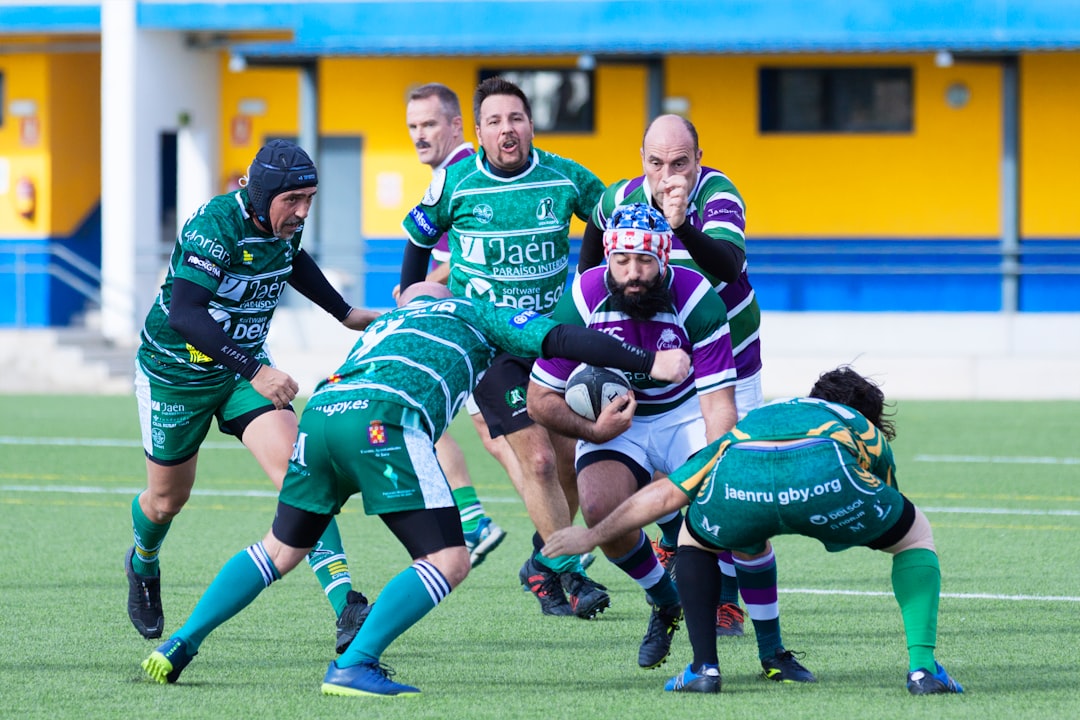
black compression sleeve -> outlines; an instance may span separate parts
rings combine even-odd
[[[562,357],[576,360],[591,365],[613,367],[621,370],[648,374],[652,368],[655,353],[621,341],[604,333],[577,325],[561,324],[550,331],[544,338],[541,349],[544,357]]]
[[[169,309],[169,324],[187,343],[213,360],[249,380],[253,378],[261,366],[260,362],[250,356],[231,340],[209,313],[209,304],[214,295],[213,291],[186,280],[174,278]]]
[[[684,222],[679,228],[674,230],[674,234],[683,244],[696,264],[708,273],[727,283],[735,282],[740,277],[746,254],[735,244],[725,240],[713,238],[693,226],[688,222]]]
[[[604,258],[603,237],[603,231],[590,219],[587,224],[583,236],[581,250],[579,256],[578,269],[579,273],[601,264]]]
[[[352,308],[349,304],[330,283],[312,257],[304,250],[300,250],[294,258],[292,264],[292,272],[288,282],[299,292],[331,315],[340,322],[346,318]]]
[[[427,274],[427,269],[430,262],[431,248],[422,248],[407,240],[403,256],[399,286],[399,290],[403,291],[412,284],[423,281]]]

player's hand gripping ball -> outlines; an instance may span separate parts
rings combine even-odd
[[[603,409],[616,399],[625,395],[632,388],[624,373],[615,369],[580,364],[568,377],[564,397],[567,404],[573,411],[589,420],[595,421]]]

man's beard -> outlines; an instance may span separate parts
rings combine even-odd
[[[661,312],[670,311],[672,303],[672,296],[663,275],[659,275],[648,283],[633,281],[623,284],[617,283],[609,271],[606,275],[605,281],[610,294],[610,300],[612,308],[627,315],[634,320],[649,320]],[[644,292],[640,292],[629,294],[624,291],[630,287],[644,288]]]

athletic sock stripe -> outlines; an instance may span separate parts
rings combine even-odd
[[[277,574],[272,562],[269,557],[262,542],[260,542],[246,548],[246,552],[260,573],[266,586],[268,586],[277,579]]]
[[[338,553],[330,556],[311,566],[313,570],[317,571],[334,562],[339,562],[345,564],[347,563],[347,557],[342,553]]]
[[[775,562],[775,555],[771,549],[767,554],[759,558],[746,560],[738,559],[734,562],[740,566],[753,572],[770,564]]]
[[[450,585],[443,574],[433,565],[430,562],[421,560],[414,563],[412,566],[427,590],[434,604],[438,604],[450,593],[451,589]]]
[[[351,577],[347,576],[334,581],[324,587],[324,591],[328,597],[335,588],[346,584],[351,586]]]
[[[773,620],[779,618],[779,613],[778,602],[759,604],[754,604],[746,602],[746,611],[751,620]]]
[[[480,518],[484,516],[484,509],[480,506],[471,506],[458,512],[463,523],[464,522],[474,519]]]

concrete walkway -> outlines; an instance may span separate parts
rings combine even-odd
[[[1080,400],[1080,314],[951,314],[921,313],[859,314],[765,313],[762,320],[764,393],[768,398],[805,394],[820,372],[845,363],[881,382],[888,397],[896,399],[987,399]],[[0,393],[131,393],[131,378],[126,368],[118,372],[116,355],[133,354],[134,348],[111,348],[112,359],[88,341],[85,348],[63,344],[57,331],[35,330],[27,331],[0,331]],[[269,344],[277,365],[297,378],[303,395],[309,394],[317,381],[337,368],[357,336],[319,310],[282,308],[276,313]]]

